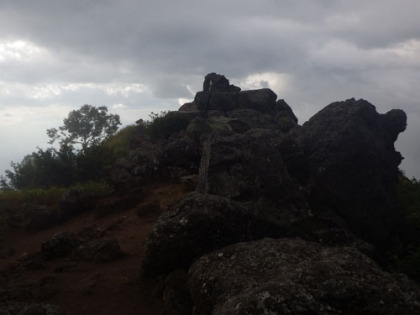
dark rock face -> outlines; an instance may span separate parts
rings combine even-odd
[[[188,269],[193,259],[220,246],[247,239],[248,225],[251,219],[239,205],[224,197],[192,193],[179,204],[174,211],[164,214],[160,219],[146,240],[146,251],[142,266],[144,276],[154,276],[170,272],[177,269]]]
[[[134,187],[138,187],[142,184],[155,180],[158,176],[157,168],[157,161],[154,155],[142,152],[138,150],[134,150],[129,153],[127,157],[119,159],[110,171],[109,178],[116,190],[121,191],[125,191]]]
[[[76,249],[75,255],[80,259],[85,261],[104,262],[108,262],[120,258],[123,254],[119,244],[116,239],[112,238],[107,238],[109,239],[105,239],[81,245]]]
[[[420,294],[419,288],[406,279],[395,277],[383,271],[369,258],[351,247],[328,247],[299,239],[265,239],[257,241],[237,244],[223,248],[202,257],[193,264],[190,271],[190,289],[197,314],[313,314],[414,314],[420,312],[420,305],[418,301]]]
[[[229,84],[229,82],[224,76],[213,73],[209,73],[205,78],[203,85],[203,91],[197,93],[195,97],[194,102],[199,110],[229,110],[233,109],[237,106],[237,102],[240,88]]]
[[[239,92],[241,88],[229,84],[229,81],[225,76],[214,73],[209,73],[211,74],[206,75],[205,78],[203,85],[203,92]]]
[[[403,111],[395,110],[379,115],[373,105],[363,100],[349,100],[328,105],[301,127],[289,105],[269,89],[241,91],[222,76],[213,73],[206,76],[202,91],[197,93],[194,102],[182,107],[192,117],[185,131],[172,136],[170,144],[162,141],[144,165],[132,160],[125,170],[132,173],[139,169],[153,169],[154,174],[171,171],[180,178],[194,176],[197,188],[168,213],[163,214],[147,239],[142,269],[144,276],[153,277],[191,268],[190,273],[191,291],[197,314],[401,314],[419,311],[419,293],[418,288],[381,270],[369,257],[378,257],[386,251],[398,253],[399,215],[396,205],[396,185],[401,154],[395,151],[394,145],[399,133],[405,130],[407,117]],[[172,290],[164,303],[171,305],[169,296],[181,296]],[[136,178],[151,178],[145,174]],[[276,239],[257,241],[267,237]]]
[[[360,237],[380,247],[388,246],[396,236],[399,225],[399,214],[396,210],[396,187],[398,179],[398,166],[402,159],[401,154],[394,149],[394,143],[399,132],[404,131],[406,124],[406,114],[400,110],[394,110],[384,115],[378,114],[374,106],[363,100],[350,99],[344,102],[333,103],[322,110],[296,131],[295,135],[304,152],[310,171],[306,174],[308,186],[311,190],[310,203],[315,208],[330,207],[345,219],[351,230]]]
[[[244,91],[239,94],[238,101],[238,108],[249,108],[261,111],[273,111],[276,104],[277,96],[271,89],[265,88],[266,89],[252,90],[248,91]]]

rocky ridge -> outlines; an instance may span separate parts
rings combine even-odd
[[[64,195],[58,208],[35,206],[25,222],[25,229],[8,248],[0,244],[0,314],[74,314],[98,312],[102,314],[158,314],[163,307],[167,314],[420,314],[420,288],[405,276],[387,272],[383,257],[401,252],[401,217],[397,207],[396,187],[402,155],[393,148],[399,133],[405,130],[407,117],[402,110],[393,110],[381,115],[368,101],[351,99],[330,104],[301,126],[290,106],[270,89],[243,91],[221,75],[212,73],[205,77],[203,88],[192,101],[164,117],[163,131],[156,142],[150,141],[141,124],[131,152],[110,168],[109,178],[115,189],[115,194],[95,197],[86,192],[71,191]],[[21,221],[14,215],[7,223],[12,227]],[[13,230],[5,238],[12,241]],[[162,299],[158,303],[150,295]],[[141,260],[140,279],[137,274]]]
[[[420,313],[420,289],[406,279],[388,274],[379,264],[385,251],[397,253],[400,249],[396,188],[401,154],[393,147],[399,133],[406,129],[406,114],[400,109],[381,114],[368,101],[351,99],[330,104],[300,127],[289,105],[269,89],[242,91],[221,75],[211,73],[204,78],[203,91],[197,93],[193,102],[183,105],[175,115],[188,118],[187,126],[168,140],[161,142],[149,160],[154,167],[153,177],[167,177],[175,179],[197,178],[196,188],[169,212],[162,215],[146,240],[142,271],[143,276],[164,279],[162,293],[168,314],[189,314],[194,307],[195,314],[348,314],[358,313],[379,314]],[[170,280],[172,274],[183,274],[183,283],[176,285],[178,292],[190,292],[191,301],[180,304]],[[151,174],[130,173],[130,181],[139,183]],[[145,160],[140,152],[136,159]],[[128,169],[136,168],[135,162]]]

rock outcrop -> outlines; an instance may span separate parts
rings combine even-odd
[[[192,303],[196,308],[196,314],[293,314],[386,313],[395,314],[419,311],[420,291],[408,281],[399,279],[384,271],[372,261],[387,251],[397,253],[399,249],[399,215],[396,204],[396,185],[401,154],[395,151],[394,142],[406,126],[406,114],[398,109],[380,115],[373,105],[364,100],[349,100],[329,105],[301,126],[289,105],[269,89],[243,91],[229,83],[225,77],[213,73],[206,76],[202,91],[197,93],[194,101],[181,107],[178,115],[188,114],[189,123],[186,128],[170,138],[157,145],[156,154],[144,167],[162,175],[197,176],[197,188],[172,210],[162,216],[146,240],[142,270],[145,277],[171,274],[177,270],[190,271]],[[143,169],[140,164],[129,169]]]
[[[351,247],[329,247],[295,238],[268,239],[245,243],[238,243],[215,251],[198,259],[190,268],[190,287],[197,314],[212,314],[216,315],[235,314],[415,314],[420,313],[420,305],[416,299],[420,294],[420,289],[403,277],[393,276],[381,270],[375,262]]]
[[[397,210],[396,189],[398,178],[398,166],[402,159],[401,153],[395,151],[394,143],[399,133],[406,129],[406,114],[401,110],[394,110],[382,115],[377,113],[375,107],[366,101],[350,99],[344,102],[339,102],[331,104],[322,110],[295,132],[296,138],[302,148],[309,167],[309,172],[305,174],[306,182],[310,189],[309,201],[314,209],[330,208],[344,219],[354,233],[377,246],[381,249],[390,248],[390,244],[398,245],[398,234],[400,215]]]

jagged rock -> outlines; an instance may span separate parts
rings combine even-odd
[[[247,91],[243,91],[239,93],[238,102],[238,108],[250,108],[259,111],[268,112],[274,110],[276,105],[277,96],[271,89],[265,88],[266,89],[251,90]]]
[[[69,232],[59,232],[54,234],[51,238],[42,243],[41,248],[41,253],[46,259],[50,259],[57,258],[69,255],[82,241],[73,233]]]
[[[230,92],[220,91],[202,92],[198,92],[194,98],[194,102],[197,106],[198,110],[204,111],[211,110],[226,110],[224,111],[232,110],[238,108],[239,91]]]
[[[283,132],[272,130],[252,130],[243,135],[239,134],[228,136],[219,136],[215,137],[210,146],[211,151],[210,156],[208,173],[209,193],[239,200],[244,200],[259,199],[263,197],[267,198],[278,204],[293,204],[305,203],[303,194],[295,180],[289,176],[288,172],[280,153],[279,148],[282,143]]]
[[[115,164],[110,170],[109,175],[109,180],[117,191],[125,191],[152,181],[159,177],[158,170],[158,163],[154,152],[142,152],[140,149],[136,150],[130,151],[127,157],[118,159]]]
[[[209,73],[205,78],[203,85],[203,91],[196,94],[194,101],[198,110],[229,110],[233,109],[237,107],[238,99],[240,88],[233,85],[230,85],[228,80],[224,76],[213,73]]]
[[[398,244],[398,234],[400,215],[397,209],[396,196],[396,187],[398,179],[398,166],[402,159],[401,154],[395,151],[394,144],[398,134],[406,128],[406,114],[400,110],[394,110],[384,115],[378,114],[374,106],[366,101],[350,99],[344,102],[333,103],[322,110],[301,127],[293,131],[289,136],[294,137],[302,149],[301,153],[305,156],[301,161],[306,164],[306,183],[311,191],[309,201],[314,209],[331,208],[343,218],[354,233],[382,249],[389,248],[391,243]],[[302,173],[295,177],[303,179]],[[295,165],[294,170],[298,170]]]
[[[198,110],[197,106],[195,102],[187,102],[189,103],[184,103],[179,109],[179,111],[186,111],[184,112],[192,111],[196,111]]]
[[[169,140],[163,141],[152,151],[144,152],[140,149],[135,151],[131,151],[127,157],[119,159],[114,166],[110,169],[109,176],[110,181],[118,192],[124,192],[152,182],[161,181],[166,181],[174,175],[173,170],[178,169],[182,171],[181,176],[189,175],[197,171],[200,158],[200,154],[198,146],[193,140],[188,137],[184,137],[181,135],[175,135]]]
[[[248,108],[237,108],[237,109],[227,112],[225,116],[231,119],[227,122],[231,125],[234,132],[242,134],[251,129],[273,129],[271,130],[279,129],[278,121],[273,112],[272,114],[260,112],[254,109]],[[238,123],[240,122],[239,129],[235,128]]]
[[[284,132],[287,132],[294,128],[298,126],[298,120],[297,118],[288,104],[282,99],[281,99],[276,102],[276,113],[277,111],[276,117],[278,121],[280,129]]]
[[[188,172],[197,172],[199,164],[200,158],[200,152],[198,147],[196,143],[190,139],[185,137],[178,138],[174,138],[169,141],[165,142],[160,148],[158,152],[156,157],[159,168],[163,169],[163,173],[165,169],[177,167],[185,170]]]
[[[189,195],[170,212],[163,215],[147,238],[142,269],[145,276],[162,276],[179,269],[187,270],[190,266],[190,289],[197,314],[408,314],[420,312],[420,289],[403,278],[385,272],[371,260],[387,250],[393,253],[398,252],[399,215],[396,200],[398,166],[402,158],[395,150],[394,143],[406,126],[406,114],[400,110],[394,110],[382,115],[377,113],[374,106],[363,100],[332,103],[301,126],[289,105],[269,89],[243,91],[231,85],[225,77],[213,73],[206,76],[202,91],[197,93],[193,102],[179,109],[192,117],[185,131],[172,138],[173,148],[157,147],[160,152],[168,152],[164,167],[179,167],[191,170],[191,174],[198,174],[196,192]],[[182,285],[174,285],[169,291],[166,302],[171,306],[171,301],[184,294]],[[201,154],[201,160],[198,155],[187,155],[184,151],[191,143]],[[188,167],[190,156],[194,156],[194,167]],[[256,241],[264,237],[277,238]]]
[[[348,247],[326,247],[313,242],[290,238],[278,240],[268,239],[245,243],[240,243],[220,249],[198,259],[190,268],[190,291],[197,315],[258,314],[415,314],[420,312],[420,289],[405,278],[394,276],[381,270],[375,262],[355,249]]]
[[[243,240],[250,240],[262,237],[298,236],[325,244],[353,245],[370,254],[374,253],[369,245],[357,239],[352,232],[365,240],[377,242],[366,234],[360,233],[365,227],[372,234],[382,234],[378,237],[386,243],[388,231],[375,232],[375,210],[372,215],[366,205],[370,205],[386,218],[378,218],[379,226],[390,217],[394,219],[398,217],[394,202],[382,209],[368,200],[373,196],[387,199],[381,192],[395,192],[394,184],[385,182],[396,174],[400,155],[396,153],[393,144],[398,133],[405,128],[404,112],[393,111],[385,115],[379,115],[373,106],[364,101],[349,101],[330,105],[301,127],[297,126],[297,119],[290,107],[283,99],[276,102],[277,96],[269,89],[241,92],[235,89],[230,90],[227,80],[221,78],[221,87],[212,91],[208,79],[203,88],[203,93],[242,95],[242,100],[235,104],[239,108],[232,109],[227,101],[215,98],[218,108],[192,120],[186,134],[203,134],[192,138],[202,142],[202,155],[197,183],[197,194],[190,195],[172,212],[163,216],[148,238],[143,266],[146,274],[151,275],[166,273],[179,268],[187,268],[193,259],[217,247]],[[166,166],[176,160],[175,155],[185,156],[181,149],[172,150]],[[378,158],[380,167],[370,167]],[[372,191],[372,196],[365,194],[366,187]],[[366,160],[358,156],[370,152]],[[183,142],[178,139],[174,148]],[[382,163],[388,159],[382,155],[390,157],[390,162]],[[382,168],[390,169],[388,174]],[[369,164],[359,164],[363,160]],[[394,214],[387,216],[387,211]],[[209,229],[217,232],[211,234]]]
[[[205,79],[203,83],[203,92],[239,92],[241,89],[238,87],[229,84],[229,81],[225,76],[214,73],[210,73],[205,76]]]
[[[75,252],[75,256],[82,260],[86,261],[103,262],[107,262],[112,261],[121,257],[123,253],[117,240],[113,238],[104,239],[81,245],[77,248]]]
[[[249,218],[247,218],[240,206],[223,197],[197,194],[193,193],[183,200],[175,209],[170,212],[163,214],[147,238],[145,246],[145,256],[142,262],[143,276],[152,277],[179,269],[187,269],[193,259],[220,246],[248,238],[247,233]]]
[[[187,196],[175,209],[161,216],[158,222],[148,236],[145,245],[145,252],[142,264],[142,272],[145,277],[153,277],[161,274],[165,274],[177,269],[188,269],[194,259],[216,248],[237,242],[256,239],[267,236],[276,237],[291,235],[297,235],[304,232],[301,225],[310,215],[309,211],[305,204],[285,205],[276,207],[273,203],[265,199],[259,199],[252,202],[239,203],[225,197],[207,194],[193,193]]]

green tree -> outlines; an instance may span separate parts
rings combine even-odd
[[[44,188],[49,188],[53,186],[66,186],[72,183],[75,178],[75,167],[76,157],[69,147],[62,146],[59,152],[51,147],[45,150],[38,148],[38,151],[24,157],[20,163],[12,162],[11,166],[13,170],[6,170],[5,175],[0,183],[2,187],[7,188],[23,189]]]
[[[108,110],[106,106],[96,107],[89,105],[83,105],[80,109],[71,111],[63,121],[63,125],[58,128],[52,128],[47,130],[47,134],[50,139],[49,143],[52,144],[57,140],[59,140],[61,146],[72,146],[76,144],[80,145],[83,152],[87,152],[88,148],[99,144],[103,140],[112,135],[118,130],[118,126],[121,125],[119,114],[108,114]]]

